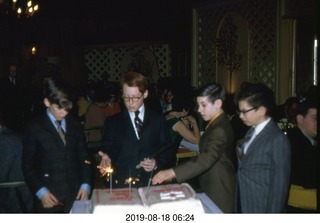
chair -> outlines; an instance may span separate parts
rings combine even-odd
[[[188,148],[178,148],[176,155],[176,165],[178,165],[180,159],[185,158],[191,158],[197,156],[198,154],[197,152],[189,150]]]
[[[101,149],[102,145],[102,139],[104,128],[104,126],[91,126],[89,127],[84,127],[83,130],[85,134],[88,151],[90,154],[94,154],[98,152]]]
[[[0,183],[0,189],[5,189],[14,188],[22,213],[28,213],[28,209],[26,204],[21,193],[18,189],[19,187],[23,187],[27,186],[25,182],[23,181],[17,181],[15,182],[6,182]]]

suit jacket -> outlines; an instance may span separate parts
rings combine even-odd
[[[200,175],[199,180],[202,189],[217,205],[223,212],[229,213],[234,212],[235,177],[235,172],[234,167],[230,159],[227,155],[229,150],[233,150],[233,143],[234,137],[232,128],[227,116],[224,112],[212,123],[207,128],[201,137],[199,142],[200,154],[194,159],[174,168],[178,182],[183,182],[196,176]]]
[[[48,188],[51,193],[55,195],[58,200],[65,203],[66,211],[70,210],[72,203],[75,199],[82,183],[91,184],[91,167],[85,164],[85,160],[87,159],[87,154],[84,134],[80,124],[77,120],[70,116],[66,116],[66,147],[63,143],[56,129],[45,112],[44,114],[27,124],[24,146],[22,167],[25,179],[34,195],[40,188],[44,187]],[[39,198],[35,200],[39,202]]]
[[[309,139],[305,136],[299,128],[292,128],[294,129],[289,129],[288,133],[288,137],[291,143],[292,154],[291,163],[291,184],[298,185],[303,187],[307,189],[317,189],[317,212],[320,212],[320,207],[319,203],[320,203],[319,189],[320,185],[319,174],[319,160],[320,154],[319,147],[314,147],[311,143]],[[309,212],[311,210],[306,210]]]
[[[25,181],[22,172],[21,163],[22,153],[23,149],[22,140],[17,134],[10,130],[4,127],[3,126],[0,130],[0,183],[8,182]],[[16,193],[16,189],[12,188],[0,189],[0,213],[11,213],[32,212],[33,202],[33,197],[28,187],[26,186],[17,187],[17,191],[21,194],[22,202],[27,210],[23,210],[23,206],[19,204],[19,198]]]
[[[114,187],[123,187],[129,185],[125,185],[125,180],[129,178],[129,177],[140,178],[140,181],[134,186],[138,187],[147,185],[151,174],[146,172],[142,168],[136,169],[137,164],[145,158],[150,157],[162,148],[161,147],[170,143],[170,139],[165,119],[163,115],[152,110],[145,106],[145,114],[142,127],[140,140],[137,139],[134,127],[131,121],[128,110],[126,109],[115,115],[107,118],[105,122],[105,127],[102,145],[103,147],[103,151],[109,155],[112,161],[112,165],[114,170],[114,179],[118,179],[118,184],[114,184]],[[155,157],[157,164],[158,170],[165,167],[171,159],[175,156],[173,148],[169,148]]]
[[[286,136],[278,127],[275,122],[271,119],[267,125],[263,129],[253,140],[249,146],[245,155],[242,160],[239,160],[237,177],[238,185],[237,196],[240,196],[241,208],[241,212],[246,213],[276,213],[283,212],[286,204],[288,193],[290,177],[290,164],[291,154],[290,143]]]
[[[10,80],[8,76],[1,78],[0,81],[0,105],[1,111],[2,111],[5,118],[6,124],[9,128],[14,130],[17,131],[22,131],[22,127],[20,127],[24,124],[23,121],[24,121],[23,116],[24,110],[26,106],[26,98],[28,98],[26,94],[23,90],[19,83],[18,79],[15,86],[13,85]]]
[[[295,128],[288,131],[288,137],[291,143],[292,154],[291,161],[291,184],[302,186],[307,189],[313,189],[317,188],[317,161],[319,158],[319,153],[318,149],[313,146],[308,138],[303,134],[299,128]]]

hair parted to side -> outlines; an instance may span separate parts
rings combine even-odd
[[[45,78],[44,81],[44,97],[47,98],[50,103],[58,105],[60,109],[65,109],[66,111],[70,111],[72,108],[72,102],[69,97],[69,96],[66,91],[65,86],[60,82],[51,78]]]
[[[208,97],[208,100],[213,104],[216,100],[220,99],[220,100],[224,101],[226,97],[226,94],[224,89],[220,84],[214,83],[209,83],[199,88],[195,95],[198,97]]]
[[[302,115],[304,118],[308,113],[310,108],[311,109],[317,109],[317,103],[316,105],[315,101],[307,99],[307,100],[304,101],[299,103],[297,108],[296,115]]]
[[[121,87],[125,84],[126,84],[130,87],[138,87],[139,91],[142,93],[144,93],[148,88],[148,81],[146,77],[140,73],[136,72],[127,72],[122,78],[120,82]]]
[[[258,108],[262,106],[263,106],[267,109],[266,115],[270,116],[275,106],[275,102],[274,93],[270,88],[265,85],[261,83],[247,83],[243,85],[242,85],[240,90],[238,94],[236,96],[235,100],[237,104],[241,101],[245,101],[251,105],[253,107]]]

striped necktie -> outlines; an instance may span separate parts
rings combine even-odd
[[[143,124],[142,121],[139,117],[139,115],[140,111],[138,109],[135,113],[134,124],[135,122],[136,129],[140,139],[142,127]]]
[[[66,144],[65,133],[62,128],[61,123],[61,121],[57,120],[56,119],[56,123],[58,128],[58,132],[60,137],[64,144],[65,146]]]
[[[250,140],[253,135],[255,128],[253,127],[251,127],[246,134],[245,137],[237,142],[237,154],[239,159],[242,160],[245,154],[244,151],[246,145]]]

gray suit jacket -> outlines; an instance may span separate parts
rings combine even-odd
[[[237,179],[238,186],[237,195],[240,191],[241,212],[246,213],[276,213],[283,212],[286,204],[290,179],[290,164],[291,154],[290,143],[286,136],[278,127],[274,121],[270,119],[270,121],[258,135],[257,135],[249,146],[247,152],[242,160],[239,160]]]

